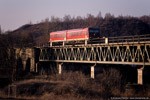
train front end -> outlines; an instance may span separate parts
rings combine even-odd
[[[93,39],[100,38],[100,32],[99,28],[92,27],[90,28],[89,29],[89,39]]]

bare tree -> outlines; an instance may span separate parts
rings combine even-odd
[[[70,26],[71,22],[72,19],[70,15],[65,15],[63,18],[63,20],[65,24],[64,28],[65,26],[65,29],[70,29],[71,27],[70,28],[71,24]]]
[[[99,12],[97,16],[97,18],[103,18],[101,12]]]
[[[49,18],[46,18],[44,24],[44,33],[47,34],[48,34],[49,28]]]
[[[113,17],[115,16],[110,13],[106,13],[105,16],[106,21],[107,20],[113,18],[115,18]]]

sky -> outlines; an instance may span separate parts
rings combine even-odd
[[[88,16],[87,15],[87,14],[91,14],[95,16],[98,15],[98,14],[100,11],[103,17],[104,17],[106,13],[110,13],[117,17],[118,15],[128,16],[126,15],[138,17],[145,15],[150,15],[150,0],[0,0],[0,25],[2,30],[5,31],[10,30],[14,30],[20,27],[25,24],[32,22],[34,24],[38,23],[47,18],[51,19],[51,16],[62,18],[66,15],[70,15],[73,17],[79,16],[84,17]]]

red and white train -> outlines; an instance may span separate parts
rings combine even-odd
[[[94,38],[98,38],[99,36],[99,32],[100,32],[99,28],[91,27],[87,28],[75,29],[62,31],[52,32],[50,34],[50,38],[49,43],[50,41],[50,46],[52,46],[54,42],[61,42],[63,43],[63,47],[65,42],[76,41],[85,41],[85,45],[86,45],[88,40]]]

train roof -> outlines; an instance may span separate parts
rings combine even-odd
[[[68,32],[77,31],[89,29],[99,29],[95,27],[88,27],[86,28],[81,28],[75,29],[65,30],[52,32],[49,34],[51,34],[54,33],[52,34],[57,33],[64,33]]]

